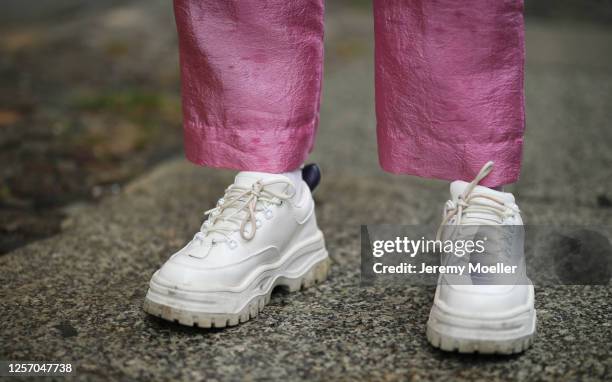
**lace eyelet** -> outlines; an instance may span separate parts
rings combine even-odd
[[[256,227],[259,228],[263,225],[262,224],[261,220],[257,219],[256,222]]]
[[[273,214],[272,210],[266,210],[264,214],[266,219],[270,220],[273,216]]]
[[[230,249],[234,249],[237,248],[238,244],[235,240],[230,240],[228,243],[228,245]]]

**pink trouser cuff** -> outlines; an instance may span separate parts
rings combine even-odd
[[[229,129],[225,127],[218,127],[184,124],[184,139],[185,153],[188,160],[196,164],[209,167],[277,173],[295,170],[303,164],[313,147],[313,133],[318,123],[318,115],[314,120],[302,126],[289,128],[263,128],[255,126],[246,128],[243,126],[239,129]]]
[[[524,28],[522,0],[444,0],[430,1],[374,0],[376,42],[375,47],[376,75],[375,79],[378,146],[381,165],[386,171],[450,180],[471,181],[484,163],[490,160],[496,162],[493,170],[482,183],[488,186],[498,186],[516,181],[520,170],[522,139],[525,124],[523,87],[524,75]]]
[[[215,167],[268,172],[282,172],[296,169],[301,165],[312,148],[319,116],[323,55],[323,0],[281,0],[251,1],[233,0],[221,1],[173,0],[179,39],[185,146],[187,158],[197,164]]]
[[[391,136],[378,129],[378,145],[385,148],[379,151],[379,161],[383,170],[396,174],[414,175],[426,178],[432,178],[452,181],[457,180],[471,181],[487,161],[491,160],[495,162],[494,170],[479,184],[489,187],[495,187],[516,182],[519,178],[522,154],[523,139],[519,137],[514,139],[500,142],[483,143],[471,142],[466,143],[446,142],[433,140],[427,136]],[[451,155],[437,156],[435,161],[431,159],[435,152],[454,153]]]

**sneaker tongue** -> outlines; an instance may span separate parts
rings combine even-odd
[[[278,174],[274,174],[259,172],[244,171],[237,174],[235,178],[234,184],[245,187],[250,187],[254,183],[258,181],[263,181],[268,182],[277,180],[281,182],[275,184],[271,184],[265,187],[270,190],[279,193],[285,192],[287,187],[287,183],[292,184],[291,180],[287,177],[283,175]]]
[[[478,185],[473,189],[472,193],[484,194],[485,195],[490,195],[502,200],[508,203],[514,203],[515,200],[513,194],[494,190],[483,186]],[[464,181],[453,181],[450,186],[450,191],[452,200],[457,200],[458,198],[465,190],[468,187],[469,183]]]
[[[263,181],[267,182],[277,180],[282,182],[270,184],[265,188],[278,193],[286,192],[288,186],[287,183],[292,184],[288,177],[278,174],[273,174],[258,172],[243,171],[237,174],[234,181],[234,185],[248,188],[257,181]],[[246,196],[234,205],[230,206],[224,210],[223,214],[228,216],[236,212],[237,208],[241,206]],[[235,223],[221,220],[215,221],[215,226],[228,229],[236,229]],[[223,239],[225,237],[218,233],[213,233],[208,234],[207,238]],[[237,218],[245,218],[247,213],[243,210],[237,213]]]
[[[462,220],[465,224],[489,224],[498,220],[499,218],[493,213],[480,210],[475,211],[468,207],[464,210],[464,214]],[[508,203],[514,203],[514,198],[512,194],[494,190],[486,187],[477,185],[472,191],[470,195],[478,194],[491,196],[498,200]],[[451,183],[450,189],[452,200],[456,201],[465,191],[469,184],[468,182],[462,181],[455,181]],[[497,202],[482,197],[478,199],[478,203],[487,204],[493,207],[500,207]]]

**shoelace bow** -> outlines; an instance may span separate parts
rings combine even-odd
[[[444,213],[445,215],[438,229],[436,236],[436,240],[440,240],[443,232],[444,226],[451,221],[452,217],[457,217],[456,225],[461,225],[462,221],[466,213],[479,213],[492,214],[500,220],[497,223],[501,224],[506,217],[510,216],[518,211],[512,209],[507,206],[503,200],[493,196],[480,193],[473,193],[473,191],[480,181],[484,179],[489,174],[493,168],[494,162],[489,160],[481,169],[477,175],[468,185],[462,194],[458,196],[457,201],[449,200],[445,203]],[[486,200],[492,201],[494,203],[485,203]]]
[[[289,182],[281,180],[274,180],[272,181],[258,181],[249,186],[242,186],[234,184],[230,185],[226,190],[224,196],[217,202],[217,206],[205,212],[208,217],[204,222],[195,237],[196,239],[203,240],[207,235],[215,233],[222,235],[229,241],[229,235],[238,229],[242,238],[248,241],[253,238],[257,229],[257,224],[256,213],[260,211],[268,211],[269,205],[280,205],[283,201],[288,200],[294,196],[295,191]],[[291,192],[276,192],[266,188],[274,184],[286,184]],[[246,216],[239,216],[244,211]],[[247,226],[251,227],[247,232]],[[212,239],[216,242],[220,241]]]

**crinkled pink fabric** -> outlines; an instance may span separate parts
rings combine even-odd
[[[174,6],[179,39],[182,85],[185,145],[186,154],[189,160],[205,166],[272,172],[281,172],[298,168],[312,149],[319,118],[319,103],[321,88],[323,53],[323,27],[324,9],[322,0],[270,0],[262,1],[240,0],[174,0]]]
[[[482,183],[491,187],[514,182],[519,176],[524,125],[523,73],[524,51],[523,0],[374,0],[377,132],[381,167],[390,172],[453,180],[471,180],[486,161],[495,160],[495,169]],[[281,173],[297,168],[312,149],[318,122],[323,58],[323,0],[274,0],[268,1],[232,0],[174,0],[179,36],[186,154],[191,161],[206,166]]]
[[[524,125],[524,29],[522,0],[374,0],[375,24],[376,104],[379,157],[382,168],[389,172],[452,180],[471,180],[488,160],[496,162],[493,171],[480,183],[489,187],[512,183],[519,178]]]

